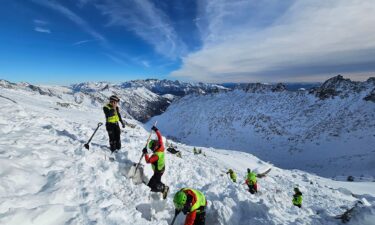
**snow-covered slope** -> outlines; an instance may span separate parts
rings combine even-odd
[[[147,121],[151,116],[162,114],[171,102],[170,98],[167,98],[154,93],[143,87],[122,88],[117,85],[104,82],[91,82],[76,84],[68,87],[60,86],[39,86],[26,83],[15,84],[4,80],[0,80],[0,87],[8,89],[28,91],[31,95],[44,95],[52,97],[56,97],[60,99],[57,104],[67,107],[77,107],[81,108],[88,107],[100,107],[107,103],[109,96],[114,95],[114,94],[120,97],[120,107],[123,112],[123,117],[133,118],[142,122]]]
[[[365,82],[353,82],[338,76],[327,81],[320,87],[310,91],[300,91],[292,92],[284,90],[281,85],[272,85],[252,84],[245,87],[246,91],[238,90],[231,92],[202,96],[198,95],[185,97],[173,103],[164,114],[153,118],[159,121],[165,134],[183,142],[193,145],[232,149],[248,152],[284,168],[297,168],[317,173],[325,176],[352,175],[356,176],[375,177],[375,104],[372,98],[375,86],[375,79],[372,78]]]
[[[274,167],[267,177],[259,180],[260,194],[250,195],[242,184],[246,168],[263,171],[272,166],[247,153],[203,148],[204,155],[193,155],[191,146],[175,143],[182,152],[182,159],[167,153],[166,158],[167,167],[163,181],[171,187],[169,197],[165,200],[156,200],[149,192],[149,188],[142,184],[137,185],[125,176],[130,162],[137,162],[149,133],[139,124],[135,129],[127,128],[122,132],[123,149],[116,155],[114,163],[108,160],[107,139],[105,128],[101,127],[93,140],[89,151],[82,147],[99,121],[104,121],[100,107],[80,106],[66,107],[56,104],[62,100],[55,96],[32,94],[27,90],[0,88],[0,182],[0,224],[5,225],[64,225],[114,224],[135,225],[168,225],[173,215],[173,194],[181,187],[192,187],[203,191],[208,198],[207,225],[288,224],[341,224],[340,220],[334,219],[333,216],[342,214],[359,200],[364,203],[354,211],[350,224],[373,225],[375,210],[375,183],[358,183],[336,182],[297,170],[284,170]],[[291,201],[293,188],[298,184],[304,195],[303,209],[292,206]],[[224,173],[230,167],[238,173],[239,183],[232,183]],[[149,178],[152,173],[149,165],[143,169]],[[175,224],[182,225],[184,218],[181,214]],[[165,121],[159,121],[158,125],[163,128]]]

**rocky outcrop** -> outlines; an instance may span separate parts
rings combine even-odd
[[[119,85],[121,88],[142,87],[146,88],[151,91],[159,95],[170,94],[177,96],[182,97],[189,94],[202,94],[215,93],[224,91],[229,90],[221,85],[214,84],[200,83],[202,82],[196,83],[191,83],[178,81],[151,79],[147,79],[145,80],[135,80],[123,83]]]
[[[366,101],[370,101],[375,103],[375,88],[363,99]]]
[[[348,97],[350,94],[354,94],[359,93],[363,91],[369,90],[369,86],[373,85],[375,85],[371,83],[374,83],[373,78],[368,79],[366,82],[351,81],[350,79],[346,79],[341,76],[342,75],[338,75],[336,76],[331,78],[324,82],[320,87],[313,89],[309,92],[315,94],[319,99],[323,100],[331,98],[338,96],[342,98]]]

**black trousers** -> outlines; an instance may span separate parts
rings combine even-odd
[[[205,211],[203,211],[196,215],[196,218],[194,222],[194,225],[205,225],[205,219],[206,215]]]
[[[166,185],[161,182],[161,178],[163,174],[164,170],[163,172],[159,172],[155,171],[148,184],[148,185],[151,189],[152,192],[163,192]]]
[[[108,133],[109,138],[110,150],[113,151],[121,149],[121,142],[120,137],[121,131],[119,126],[118,123],[106,123],[106,129]]]

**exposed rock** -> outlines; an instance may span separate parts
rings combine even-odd
[[[370,95],[368,95],[363,99],[366,101],[370,101],[375,103],[375,88],[368,94]]]
[[[349,79],[344,79],[342,75],[338,75],[336,76],[331,78],[326,81],[318,88],[313,89],[310,93],[313,93],[322,100],[330,98],[333,98],[337,96],[343,97],[347,97],[350,93],[358,93],[362,91],[366,90],[366,83],[364,82],[360,82],[352,81]]]

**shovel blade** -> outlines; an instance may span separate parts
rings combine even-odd
[[[88,150],[89,150],[89,144],[87,143],[83,146]]]
[[[137,171],[135,172],[137,165],[135,162],[130,168],[127,174],[127,177],[130,179],[132,179],[134,184],[137,184],[146,183],[145,180],[145,176],[143,170],[143,166],[141,165],[139,165]]]

